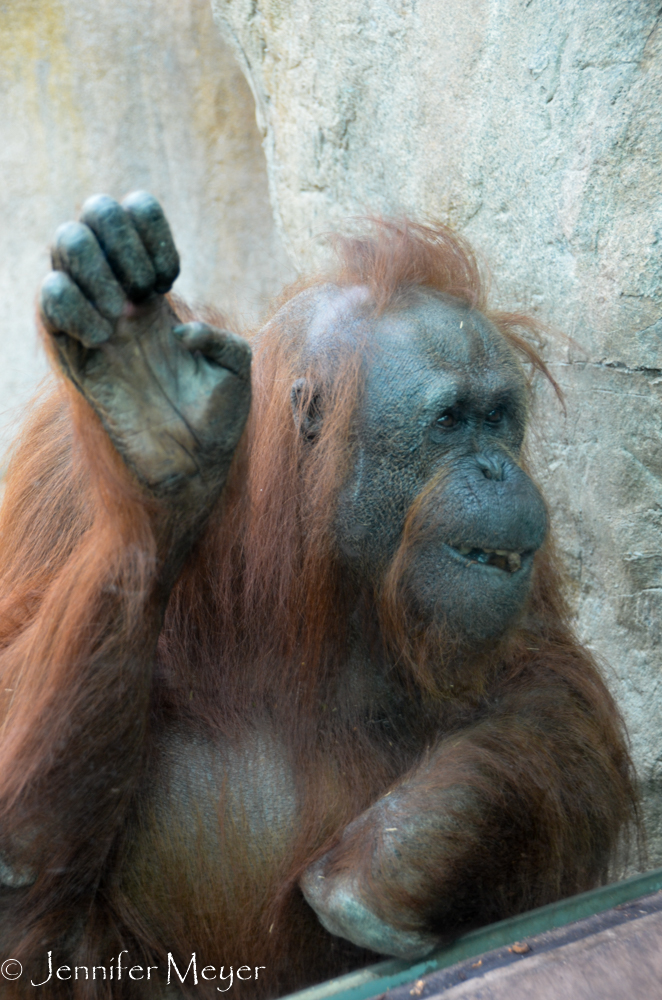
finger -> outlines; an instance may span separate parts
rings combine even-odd
[[[83,206],[81,221],[90,228],[95,235],[115,275],[131,301],[140,301],[154,290],[155,280],[155,273],[146,250],[128,215],[118,203],[106,195],[97,195],[87,200]]]
[[[112,335],[112,325],[99,314],[70,277],[62,271],[53,271],[45,278],[40,291],[39,306],[42,319],[47,330],[52,334],[65,333],[79,341],[86,347],[95,347],[103,343]]]
[[[250,347],[244,339],[226,330],[220,330],[198,321],[178,326],[171,331],[190,352],[198,351],[215,364],[227,369],[239,377],[245,379],[249,377],[252,354]]]
[[[150,257],[156,274],[155,291],[161,294],[168,292],[179,274],[180,262],[168,222],[158,201],[146,191],[136,191],[123,200],[122,206],[128,214]]]
[[[125,296],[114,276],[97,240],[91,230],[85,225],[75,222],[68,222],[57,229],[52,257],[54,269],[67,272],[100,313],[107,319],[113,321],[120,317],[125,300]]]

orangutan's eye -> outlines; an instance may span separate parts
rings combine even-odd
[[[447,429],[451,429],[457,425],[458,421],[456,417],[451,410],[445,410],[437,420],[437,426]]]
[[[501,422],[503,417],[503,410],[500,408],[496,408],[488,413],[485,418],[485,421],[490,424],[495,425]]]

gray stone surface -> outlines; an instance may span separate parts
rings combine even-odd
[[[624,711],[645,792],[651,863],[662,863],[662,688],[660,684],[662,571],[661,519],[662,267],[662,85],[660,3],[649,0],[262,0],[213,0],[217,24],[237,55],[255,95],[258,122],[264,134],[270,188],[277,224],[296,262],[307,267],[320,253],[312,237],[358,212],[404,213],[450,221],[469,237],[492,268],[494,301],[502,307],[526,310],[571,337],[550,336],[545,352],[567,396],[567,419],[545,386],[538,392],[539,430],[531,442],[538,474],[550,500],[566,565],[579,634],[606,663],[611,685]]]
[[[293,274],[273,225],[264,161],[250,91],[233,56],[214,27],[208,0],[183,0],[166,4],[153,0],[0,0],[0,453],[8,441],[19,405],[29,398],[46,366],[35,344],[34,303],[38,284],[48,269],[47,246],[57,226],[77,214],[85,197],[102,190],[118,197],[137,187],[148,188],[164,202],[181,252],[184,269],[175,289],[185,296],[237,311],[253,323],[267,301]]]

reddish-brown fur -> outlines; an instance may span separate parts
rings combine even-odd
[[[133,957],[198,954],[211,963],[267,965],[263,988],[278,994],[367,959],[351,946],[331,948],[295,885],[304,867],[336,842],[343,827],[416,766],[408,796],[423,812],[442,788],[467,785],[481,807],[474,826],[448,847],[443,896],[458,901],[459,921],[491,920],[590,887],[601,880],[637,808],[620,716],[591,657],[572,635],[550,544],[538,555],[528,613],[502,642],[476,653],[472,673],[456,676],[444,666],[447,635],[420,628],[405,605],[400,584],[425,518],[425,494],[409,512],[400,546],[379,593],[350,591],[339,569],[330,532],[334,498],[352,459],[350,428],[363,386],[366,345],[347,344],[332,366],[304,360],[305,329],[284,329],[274,320],[254,340],[253,407],[224,496],[171,594],[158,644],[154,679],[140,667],[158,607],[159,510],[131,479],[86,403],[63,382],[46,390],[14,450],[0,521],[0,686],[5,702],[0,761],[0,849],[41,867],[37,883],[7,904],[2,952],[37,970],[48,948],[70,955],[63,933],[74,914],[83,926],[73,949],[77,964],[95,964],[128,947]],[[285,858],[257,860],[239,816],[218,815],[244,876],[239,900],[178,826],[156,832],[140,791],[149,773],[151,735],[172,719],[231,742],[267,718],[280,732],[297,770],[301,808],[299,831]],[[452,294],[487,313],[506,339],[551,380],[545,364],[517,329],[536,327],[526,317],[489,312],[475,259],[464,242],[444,228],[380,224],[371,238],[338,240],[340,267],[315,281],[368,285],[377,313],[404,307],[416,288]],[[349,619],[356,608],[379,662],[387,663],[411,706],[403,742],[388,746],[370,733],[338,680],[347,656]],[[393,920],[406,905],[444,919],[437,872],[425,851],[413,863],[427,892],[411,898],[386,877],[374,891],[374,908]],[[306,448],[291,419],[290,385],[304,374],[328,391],[323,434],[313,450]],[[370,839],[349,837],[335,867],[369,871]],[[62,996],[101,996],[110,983],[57,984]],[[94,668],[111,658],[127,664],[114,688]],[[127,872],[133,841],[146,836],[153,853]],[[95,777],[110,758],[116,769],[112,792]],[[13,987],[18,998],[33,990],[24,979]],[[420,768],[435,750],[443,766]]]

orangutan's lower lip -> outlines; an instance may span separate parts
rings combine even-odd
[[[512,574],[521,569],[523,552],[513,550],[480,548],[463,545],[449,546],[450,549],[464,558],[467,564],[476,564],[492,566],[498,569]]]

